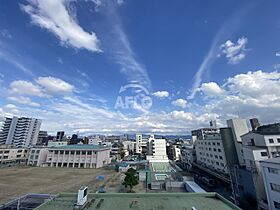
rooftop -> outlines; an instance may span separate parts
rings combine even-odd
[[[82,149],[86,150],[88,149],[89,150],[94,150],[109,149],[109,147],[106,147],[101,145],[97,145],[81,144],[76,144],[74,145],[68,145],[57,147],[52,148],[52,149],[61,150],[68,150],[66,149],[73,150],[84,150]]]
[[[124,210],[135,209],[144,209],[179,210],[183,210],[190,209],[194,206],[196,209],[211,210],[209,209],[222,210],[242,210],[221,196],[215,193],[150,193],[140,194],[130,193],[132,194],[124,193],[117,193],[113,194],[107,193],[101,194],[88,194],[88,203],[84,209],[91,210],[96,209],[103,210],[107,209],[114,210],[120,209]],[[63,193],[65,194],[60,194],[57,198],[40,206],[35,210],[51,210],[55,209],[72,210],[77,198],[76,194]]]
[[[280,164],[280,157],[276,157],[278,158],[271,158],[264,160],[260,161],[262,162],[269,163]]]

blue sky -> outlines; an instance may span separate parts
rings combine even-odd
[[[69,134],[75,132],[86,133],[101,133],[154,132],[158,133],[187,134],[192,129],[207,125],[210,120],[215,119],[221,127],[227,119],[240,116],[244,118],[257,117],[264,123],[279,121],[280,101],[280,41],[280,16],[278,10],[280,2],[276,0],[267,1],[221,0],[212,1],[154,0],[73,0],[41,1],[37,0],[17,1],[2,0],[0,7],[0,91],[0,116],[14,115],[36,117],[43,120],[42,128],[49,131],[66,130]]]

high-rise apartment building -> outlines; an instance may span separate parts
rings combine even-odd
[[[2,129],[0,133],[0,144],[8,144],[13,145],[16,147],[27,147],[31,145],[35,145],[37,142],[41,124],[41,120],[33,118],[19,117],[11,117],[13,118],[6,117]]]

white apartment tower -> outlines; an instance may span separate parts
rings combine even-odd
[[[8,144],[13,145],[16,147],[27,147],[31,145],[35,145],[37,142],[38,136],[40,129],[41,124],[41,120],[33,118],[19,117],[11,117],[13,118],[6,117],[0,133],[0,144]]]

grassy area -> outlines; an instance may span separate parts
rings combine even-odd
[[[22,195],[29,193],[51,193],[55,194],[61,192],[76,192],[82,186],[88,186],[89,190],[93,191],[97,190],[98,185],[96,180],[99,175],[104,175],[105,178],[104,183],[107,186],[105,188],[107,192],[118,192],[121,184],[121,176],[116,172],[112,170],[98,169],[84,169],[62,168],[51,168],[29,167],[21,167],[19,168],[10,168],[0,169],[0,203],[2,203]]]

